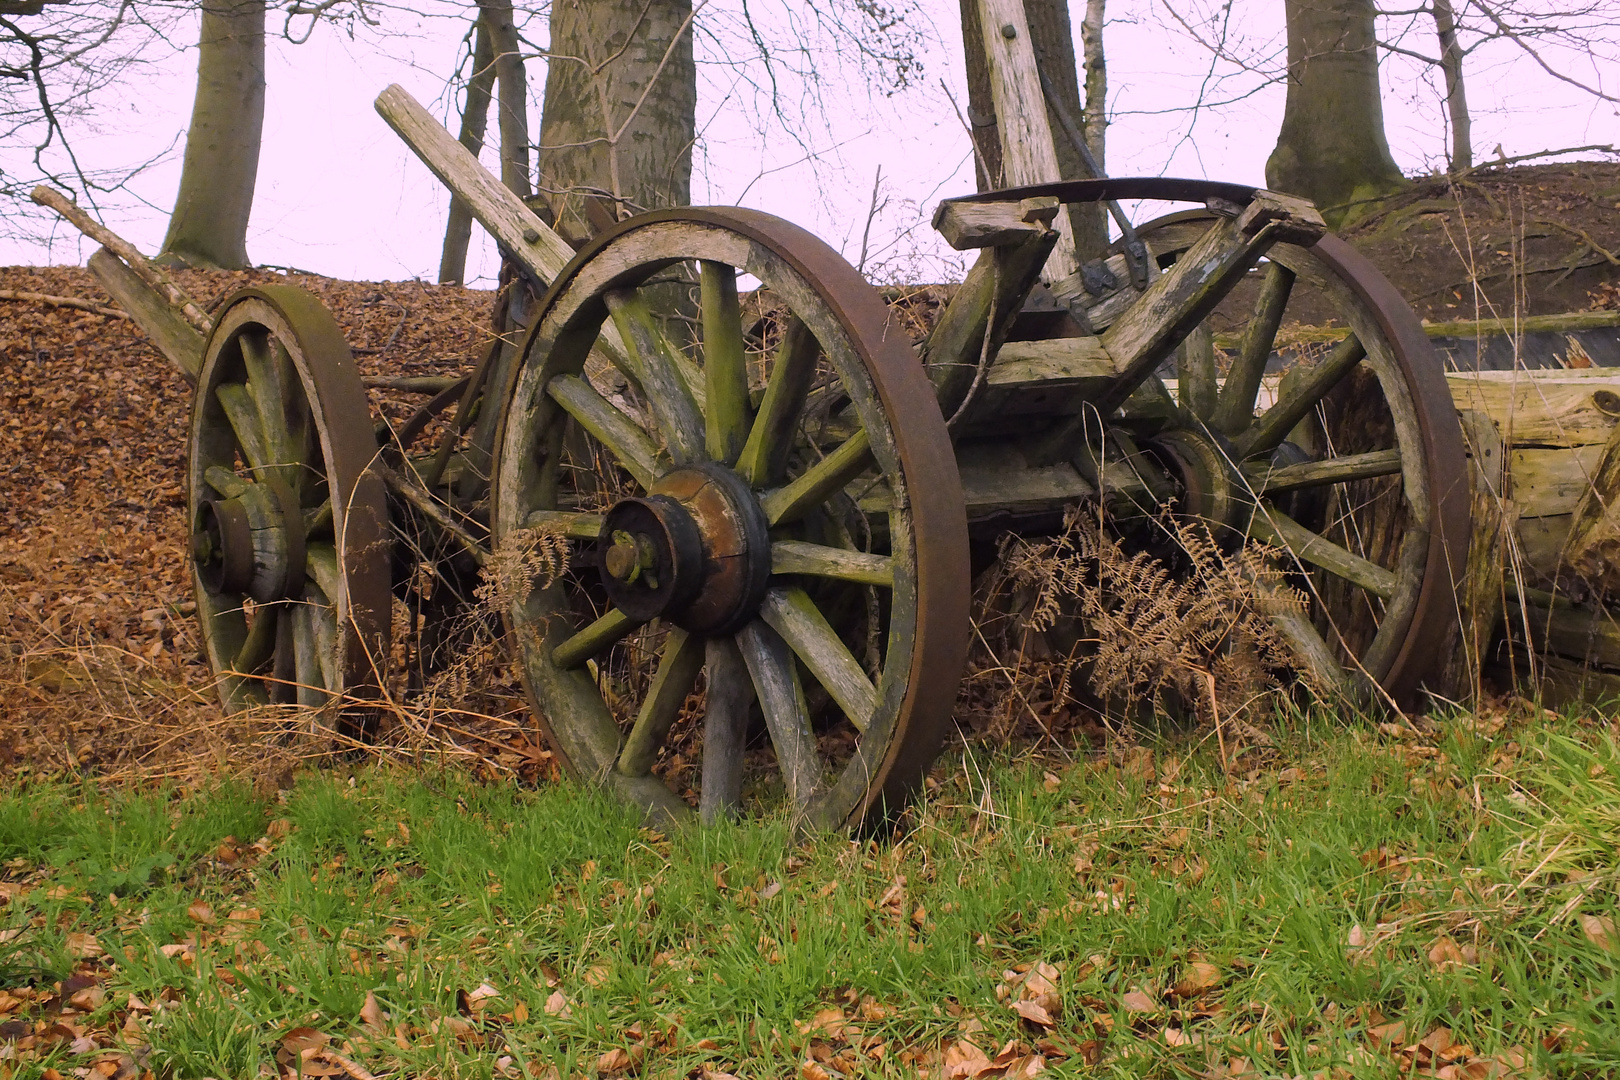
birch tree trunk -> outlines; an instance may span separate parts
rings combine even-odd
[[[1265,167],[1268,187],[1313,199],[1331,226],[1338,227],[1371,207],[1378,199],[1402,188],[1406,183],[1390,153],[1384,130],[1374,32],[1376,11],[1372,0],[1286,0],[1288,77],[1284,117],[1277,145]]]
[[[203,0],[199,44],[198,79],[178,193],[160,258],[169,264],[236,269],[248,267],[245,238],[253,202],[263,126],[265,100],[265,31],[266,9],[264,0]]]
[[[555,0],[550,15],[551,40],[538,161],[539,187],[549,198],[558,228],[566,236],[587,235],[593,231],[583,209],[585,196],[610,199],[620,217],[632,211],[689,204],[692,149],[695,139],[696,77],[691,28],[692,0]]]

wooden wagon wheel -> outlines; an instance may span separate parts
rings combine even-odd
[[[1279,610],[1272,619],[1318,684],[1406,703],[1438,663],[1457,616],[1454,578],[1460,574],[1468,536],[1466,464],[1460,429],[1439,361],[1411,310],[1381,275],[1345,242],[1328,234],[1309,247],[1276,242],[1248,273],[1229,279],[1218,304],[1182,338],[1174,360],[1179,409],[1156,431],[1134,430],[1144,457],[1163,471],[1176,509],[1283,550],[1289,579],[1307,599],[1306,611]],[[1167,270],[1219,228],[1229,228],[1230,216],[1201,210],[1163,217],[1138,230],[1162,269]],[[1266,375],[1282,361],[1281,379]]]
[[[225,709],[232,712],[267,703],[320,709],[366,693],[385,659],[390,609],[387,508],[383,484],[370,468],[377,449],[363,385],[338,326],[314,296],[293,286],[270,285],[239,291],[224,303],[207,344],[192,409],[187,474],[194,585],[203,640]],[[364,714],[347,712],[351,726]]]
[[[549,536],[555,581],[533,583],[522,574],[506,607],[532,703],[555,748],[577,775],[605,781],[626,799],[681,816],[690,811],[652,769],[669,772],[667,744],[680,739],[688,762],[701,724],[701,775],[695,784],[702,820],[785,803],[796,822],[815,829],[852,826],[905,800],[939,750],[965,656],[968,622],[967,539],[960,484],[946,429],[924,371],[875,291],[830,248],[795,226],[755,211],[714,207],[660,212],[628,220],[581,251],[547,296],[520,365],[506,385],[495,472],[495,565],[542,551]],[[763,393],[752,395],[738,280],[755,278],[791,313],[754,364]],[[645,297],[673,280],[697,286],[697,345],[683,352],[661,331]],[[764,722],[751,741],[748,717],[756,699]],[[612,363],[587,358],[608,323],[602,342]],[[566,560],[554,546],[569,537]]]

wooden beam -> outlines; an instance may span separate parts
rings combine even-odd
[[[1009,184],[1016,186],[1059,181],[1062,177],[1023,0],[978,0],[982,34],[989,67],[1004,169]],[[1079,269],[1071,223],[1067,214],[1059,214],[1054,223],[1060,235],[1047,261],[1044,277],[1049,281],[1070,277]]]
[[[132,319],[149,340],[190,384],[195,386],[202,366],[205,339],[168,301],[107,248],[102,248],[89,258],[88,267],[106,291]]]

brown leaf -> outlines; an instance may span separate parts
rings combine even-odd
[[[307,1050],[321,1050],[330,1043],[330,1036],[312,1027],[302,1026],[289,1031],[281,1038],[281,1048],[296,1058]]]
[[[960,1039],[948,1047],[945,1052],[943,1073],[945,1080],[956,1080],[962,1078],[969,1080],[993,1068],[993,1064],[983,1050],[968,1040]]]
[[[1441,936],[1435,940],[1427,952],[1427,956],[1431,964],[1443,971],[1464,966],[1463,952],[1449,936]]]
[[[1043,774],[1043,788],[1048,793],[1054,793],[1060,789],[1062,785],[1062,780],[1057,774],[1046,770]]]
[[[216,921],[215,913],[209,904],[199,899],[192,902],[187,909],[187,915],[195,922],[207,925],[213,925]]]
[[[74,1008],[84,1012],[91,1012],[100,1007],[106,1000],[106,993],[100,985],[93,985],[79,990],[71,995],[68,1003]]]
[[[714,1070],[705,1064],[701,1069],[700,1080],[740,1080],[740,1078],[732,1074]]]
[[[1220,985],[1222,978],[1220,970],[1213,964],[1203,961],[1196,961],[1189,964],[1183,971],[1181,979],[1176,982],[1171,992],[1178,997],[1185,998],[1197,997]]]
[[[1581,913],[1579,919],[1583,933],[1591,943],[1606,951],[1613,951],[1615,947],[1615,930],[1612,918],[1605,916],[1597,916]]]
[[[621,1048],[615,1048],[602,1054],[597,1061],[597,1069],[599,1073],[616,1073],[628,1070],[633,1063],[631,1056],[627,1051]]]
[[[1020,1000],[1012,1004],[1012,1008],[1025,1020],[1045,1028],[1051,1028],[1056,1026],[1056,1021],[1044,1006],[1035,1000]]]
[[[387,1030],[386,1023],[387,1017],[373,993],[368,991],[359,1014],[359,1019],[364,1027],[377,1034],[386,1034]]]
[[[104,956],[105,952],[93,934],[81,932],[70,932],[65,935],[65,943],[67,950],[71,956],[77,959],[96,959]]]
[[[593,965],[583,974],[583,980],[587,986],[597,988],[606,984],[610,977],[610,970],[604,965]]]
[[[826,1068],[814,1060],[807,1058],[800,1066],[799,1074],[802,1080],[831,1080],[831,1075]]]
[[[1128,1012],[1146,1014],[1158,1011],[1158,1004],[1146,993],[1138,989],[1127,993],[1122,997],[1122,1002]]]
[[[549,1015],[556,1016],[562,1019],[571,1019],[571,1011],[568,1001],[562,990],[558,989],[548,996],[544,1006],[544,1011]]]
[[[1358,949],[1364,947],[1368,940],[1367,935],[1363,927],[1359,923],[1352,926],[1347,937],[1347,945],[1351,948]]]

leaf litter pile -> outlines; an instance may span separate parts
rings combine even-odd
[[[572,784],[530,786],[555,774],[510,684],[496,679],[481,727],[444,725],[429,766],[309,770],[270,722],[220,720],[192,626],[181,486],[189,390],[127,322],[107,313],[33,302],[0,302],[0,767],[22,780],[0,792],[0,1077],[599,1076],[1001,1077],[1055,1075],[1288,1078],[1609,1076],[1620,1057],[1615,917],[1620,801],[1614,733],[1599,723],[1507,703],[1479,716],[1393,724],[1299,712],[1268,732],[1251,726],[1146,744],[1079,707],[1062,643],[1040,633],[1027,595],[983,620],[980,670],[966,681],[959,718],[969,738],[941,758],[922,801],[881,837],[795,841],[782,821],[663,836]],[[336,313],[366,376],[457,373],[487,344],[490,294],[407,283],[374,285],[298,277]],[[106,302],[84,270],[0,270],[5,289]],[[206,300],[271,274],[182,275],[184,286]],[[991,574],[979,591],[1040,594],[1041,582]],[[1183,677],[1174,665],[1143,675],[1144,684]],[[411,402],[372,392],[392,418]]]
[[[241,785],[95,787],[42,781],[11,787],[0,808],[0,1077],[691,1077],[1026,1077],[1043,1075],[1344,1080],[1401,1075],[1456,1079],[1612,1076],[1620,1054],[1616,842],[1620,832],[1620,748],[1614,728],[1519,708],[1400,726],[1303,717],[1295,733],[1225,769],[1209,747],[1164,741],[1084,758],[961,747],[942,759],[921,802],[883,836],[795,840],[780,819],[666,835],[578,785],[488,783],[459,768],[301,769],[290,787],[272,794]]]
[[[33,300],[0,300],[0,766],[51,774],[65,769],[178,777],[227,769],[275,779],[304,751],[277,741],[277,717],[221,718],[195,628],[187,557],[183,484],[190,389],[130,322],[120,317],[87,270],[64,268],[0,268],[0,293],[88,300],[102,312]],[[261,281],[290,281],[316,293],[338,319],[364,376],[373,378],[457,374],[469,367],[489,342],[492,293],[411,282],[359,283],[265,272],[213,273],[181,272],[180,283],[205,305]],[[513,683],[493,671],[482,710],[491,722],[463,737],[435,728],[436,748],[454,751],[503,772],[545,770],[548,761],[507,717],[524,712]],[[422,399],[372,388],[371,401],[397,426]]]

